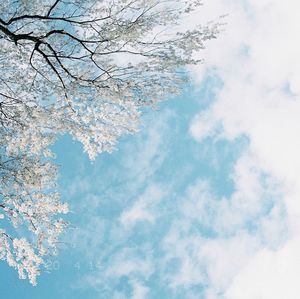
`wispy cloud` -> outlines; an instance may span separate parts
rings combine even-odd
[[[122,227],[129,228],[140,222],[146,221],[153,224],[159,215],[158,211],[154,208],[158,205],[158,203],[162,198],[164,194],[163,190],[159,186],[155,185],[149,185],[146,189],[143,194],[140,195],[139,200],[135,201],[133,205],[121,213],[120,220]]]
[[[205,100],[206,108],[201,110],[196,117],[193,111],[181,118],[185,104],[174,108],[176,113],[167,109],[148,115],[147,124],[134,141],[122,143],[121,150],[111,156],[101,156],[92,167],[84,170],[69,187],[67,193],[74,198],[74,215],[82,214],[78,219],[78,228],[70,240],[76,244],[81,261],[92,262],[92,269],[81,274],[79,286],[96,289],[102,298],[159,298],[250,299],[257,298],[268,299],[297,298],[299,291],[296,285],[298,252],[300,252],[300,186],[299,182],[300,164],[300,144],[298,136],[300,132],[299,70],[298,57],[300,45],[296,40],[300,27],[297,15],[299,6],[298,1],[283,2],[278,0],[206,0],[202,10],[201,19],[212,20],[222,14],[228,13],[226,31],[204,51],[205,64],[191,70],[195,83],[202,87],[208,85],[213,88],[211,101]],[[191,99],[191,110],[200,105]],[[230,190],[224,190],[229,181],[231,186]],[[194,15],[198,22],[200,16]]]
[[[183,287],[187,289],[189,293],[193,293],[193,287],[202,286],[204,298],[220,295],[223,299],[224,293],[238,273],[261,248],[277,249],[286,239],[286,227],[284,206],[274,183],[265,176],[251,158],[243,155],[237,162],[235,170],[233,174],[235,190],[230,197],[219,197],[215,196],[211,187],[207,182],[201,180],[188,188],[181,201],[177,202],[180,207],[177,218],[173,220],[171,229],[166,235],[163,242],[164,255],[163,262],[165,274],[172,287],[176,289]],[[166,274],[169,263],[177,263],[177,270]]]

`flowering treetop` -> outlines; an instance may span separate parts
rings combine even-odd
[[[142,107],[154,105],[168,94],[178,93],[182,84],[187,80],[184,66],[200,62],[193,58],[193,54],[204,47],[205,41],[214,38],[218,32],[218,24],[200,25],[181,31],[182,20],[201,5],[200,0],[70,0],[45,0],[13,0],[0,3],[0,130],[1,134],[0,147],[0,237],[0,258],[6,260],[9,265],[18,269],[20,278],[28,277],[34,285],[44,255],[55,249],[58,237],[65,227],[65,222],[57,215],[68,212],[67,205],[60,202],[59,195],[55,189],[56,166],[51,162],[52,153],[49,148],[59,134],[69,133],[83,145],[91,160],[104,151],[111,152],[119,136],[137,131]],[[21,238],[14,237],[14,229],[8,228],[10,222],[16,230],[21,223],[30,232]]]

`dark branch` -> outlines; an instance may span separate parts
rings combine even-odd
[[[56,0],[55,2],[50,8],[46,16],[47,17],[49,17],[54,8],[55,8],[60,1],[61,0]]]

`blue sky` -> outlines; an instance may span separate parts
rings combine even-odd
[[[111,154],[103,154],[92,164],[82,152],[81,145],[66,137],[60,139],[54,147],[58,162],[61,166],[59,183],[63,198],[69,203],[71,212],[68,216],[71,226],[64,239],[59,256],[48,259],[48,272],[41,276],[37,287],[31,287],[28,282],[18,280],[16,273],[3,264],[1,271],[6,274],[2,280],[6,298],[98,298],[206,298],[207,291],[211,289],[210,264],[205,261],[211,257],[203,251],[203,259],[197,256],[197,251],[203,246],[218,246],[218,242],[227,242],[235,238],[239,233],[246,234],[246,244],[258,228],[257,223],[265,215],[269,214],[273,204],[271,196],[272,190],[263,190],[266,202],[259,204],[259,208],[250,214],[239,206],[230,209],[233,195],[237,193],[235,180],[232,176],[237,161],[249,143],[247,137],[243,136],[230,141],[208,137],[204,142],[196,142],[190,131],[190,123],[200,111],[205,109],[215,101],[215,93],[223,85],[214,78],[207,77],[199,88],[188,87],[181,97],[171,99],[161,104],[156,111],[146,111],[140,134],[123,138],[119,143],[118,150]],[[222,213],[244,213],[242,218],[231,224],[222,223]],[[225,252],[230,244],[223,244]]]
[[[144,293],[151,298],[188,298],[192,295],[203,294],[207,284],[197,280],[190,285],[177,286],[171,275],[179,274],[182,260],[170,251],[168,238],[180,221],[190,217],[181,208],[187,203],[193,200],[189,194],[194,185],[203,184],[208,197],[215,197],[217,201],[224,197],[229,197],[234,191],[234,184],[228,173],[232,172],[236,160],[247,143],[247,138],[239,138],[231,142],[224,140],[208,140],[202,143],[196,142],[189,131],[190,122],[199,111],[214,101],[214,90],[220,87],[220,82],[208,77],[197,91],[191,85],[180,97],[171,99],[161,104],[156,111],[147,111],[144,116],[141,130],[139,134],[123,138],[114,154],[103,154],[92,164],[82,152],[81,145],[73,141],[68,137],[61,138],[54,147],[58,162],[61,166],[59,183],[63,198],[69,203],[71,212],[68,217],[72,227],[67,232],[59,255],[48,260],[49,272],[41,276],[37,287],[32,288],[27,282],[18,280],[16,273],[3,265],[1,270],[5,272],[5,298],[18,298],[21,293],[24,298],[140,298],[139,292]],[[211,224],[193,220],[189,229],[193,237],[197,235],[202,238],[213,238],[217,235]]]
[[[81,145],[66,137],[60,139],[54,146],[58,162],[61,166],[59,184],[63,199],[69,203],[71,211],[67,217],[71,224],[62,241],[60,253],[47,261],[48,271],[39,277],[37,286],[33,287],[26,281],[20,281],[15,272],[4,263],[0,263],[2,298],[62,298],[163,299],[167,298],[240,299],[298,299],[300,294],[299,279],[300,225],[299,142],[300,122],[299,55],[300,43],[297,39],[300,27],[298,13],[300,6],[299,1],[262,0],[211,0],[204,3],[202,14],[193,17],[210,20],[228,12],[226,30],[200,54],[205,63],[190,70],[192,84],[185,87],[182,96],[161,103],[155,111],[145,111],[139,134],[122,138],[113,154],[102,154],[92,164],[82,152]]]

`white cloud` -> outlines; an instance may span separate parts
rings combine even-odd
[[[294,77],[300,74],[300,66],[296,63],[300,49],[300,42],[295,37],[300,28],[300,22],[295,12],[300,6],[299,1],[292,1],[288,3],[280,1],[249,1],[248,5],[241,5],[244,1],[220,1],[214,0],[210,2],[225,10],[232,9],[228,22],[227,32],[211,45],[206,53],[207,68],[214,67],[210,62],[214,62],[217,69],[216,73],[224,81],[224,86],[218,93],[217,100],[203,116],[196,119],[191,128],[194,135],[199,138],[208,136],[208,132],[202,133],[203,130],[214,129],[214,124],[219,123],[223,124],[223,137],[231,139],[241,134],[249,135],[252,151],[257,154],[262,167],[280,178],[296,182],[300,167],[300,160],[298,156],[300,145],[300,139],[296,137],[300,131],[300,122],[299,118],[300,106],[299,91],[294,86]],[[242,56],[237,54],[246,46],[247,50]],[[197,76],[201,77],[203,70]],[[289,88],[290,92],[285,91]]]
[[[143,258],[135,257],[122,253],[121,255],[116,258],[109,267],[105,275],[114,278],[118,278],[123,276],[127,276],[135,274],[138,275],[142,275],[148,277],[152,272],[152,266],[151,261]]]
[[[200,181],[188,189],[187,198],[182,207],[183,214],[188,219],[194,219],[211,228],[217,233],[221,235],[231,235],[244,228],[252,222],[257,222],[266,218],[269,214],[276,218],[280,225],[284,217],[282,203],[277,185],[267,176],[262,172],[256,160],[248,153],[245,153],[236,163],[234,171],[231,175],[232,176],[235,190],[230,197],[224,197],[218,198],[214,196],[210,186],[202,181]],[[261,234],[263,232],[261,227]]]
[[[280,299],[284,298],[291,299],[298,299],[300,292],[299,278],[300,274],[300,259],[299,255],[300,249],[300,239],[294,239],[287,243],[280,251],[260,250],[236,278],[231,286],[227,291],[225,295],[226,299],[257,299]]]
[[[238,160],[233,174],[232,174],[235,190],[230,197],[217,197],[208,183],[201,180],[190,186],[183,197],[179,202],[181,212],[173,222],[171,229],[164,239],[163,248],[165,255],[162,266],[167,282],[175,289],[185,288],[192,292],[192,286],[206,285],[205,298],[216,298],[226,290],[241,270],[261,248],[278,248],[286,239],[286,228],[284,208],[277,190],[278,186],[267,176],[263,173],[256,161],[248,152]],[[178,263],[175,271],[168,272],[168,265]]]
[[[142,129],[142,133],[135,137],[136,143],[129,143],[126,148],[126,152],[122,161],[123,165],[127,168],[127,172],[126,176],[133,177],[135,181],[134,184],[138,186],[144,183],[150,178],[161,165],[164,160],[167,153],[166,148],[168,143],[169,121],[172,116],[174,116],[172,111],[166,110],[159,117],[149,114],[150,118],[146,118],[146,123]]]
[[[207,72],[213,73],[223,81],[223,85],[217,93],[216,100],[207,111],[201,113],[191,124],[191,135],[199,141],[213,135],[231,140],[241,135],[249,137],[249,147],[244,155],[249,157],[250,153],[256,167],[271,176],[275,185],[281,185],[280,192],[284,197],[290,234],[281,236],[289,239],[284,247],[272,252],[261,248],[254,257],[249,256],[248,266],[237,275],[228,292],[228,298],[259,298],[263,299],[278,298],[298,299],[300,291],[296,282],[299,275],[298,264],[300,236],[300,183],[299,179],[300,169],[300,66],[299,62],[300,44],[299,36],[300,22],[298,14],[300,7],[300,1],[262,0],[212,0],[204,2],[203,17],[212,18],[222,13],[228,13],[226,31],[219,39],[210,44],[204,55],[206,63],[202,69],[193,69],[196,82],[201,82]],[[244,202],[246,209],[259,209],[261,197],[257,194],[257,184],[250,175],[245,180],[241,177],[243,187],[239,197]],[[275,208],[271,217],[262,222],[260,234],[269,243],[282,232],[277,223],[282,220]],[[244,162],[236,172],[242,174],[248,166]],[[271,238],[264,230],[274,234]],[[217,270],[211,276],[218,277]]]
[[[144,202],[140,201],[139,201],[134,204],[132,208],[122,213],[121,218],[120,220],[122,224],[126,226],[130,225],[134,225],[136,222],[141,221],[149,221],[147,222],[153,223],[155,219],[154,220],[154,215],[150,213],[147,209]]]
[[[149,288],[144,285],[144,282],[148,280],[153,273],[155,269],[151,252],[147,246],[140,247],[142,248],[126,247],[122,247],[122,249],[117,251],[108,258],[108,260],[102,260],[97,263],[95,271],[84,275],[78,283],[83,287],[93,288],[100,291],[103,291],[103,286],[113,298],[125,298],[123,293],[119,291],[117,286],[121,278],[128,277],[128,285],[131,289],[131,294],[130,298],[135,299],[141,299],[146,298]],[[129,298],[127,294],[127,298]]]
[[[146,221],[153,224],[158,214],[154,208],[161,199],[164,193],[157,185],[151,185],[147,187],[147,188],[137,201],[135,201],[132,207],[126,210],[121,214],[120,219],[121,224],[127,228],[131,227],[137,223],[142,221]]]
[[[149,293],[149,288],[146,287],[140,283],[136,281],[133,281],[132,284],[133,290],[133,294],[131,299],[142,299],[146,298],[148,291]]]

